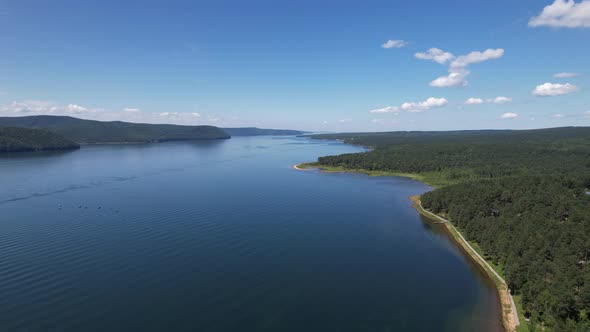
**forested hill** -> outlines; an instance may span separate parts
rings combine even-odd
[[[44,130],[38,129],[4,127],[0,127],[0,152],[19,152],[32,151],[55,150],[78,149],[79,145],[56,134]]]
[[[223,128],[229,135],[234,136],[268,136],[273,135],[277,136],[298,135],[304,134],[306,132],[296,130],[274,129],[264,129],[253,127],[246,127],[242,128]]]
[[[469,240],[477,242],[489,260],[502,270],[509,286],[522,301],[524,314],[531,319],[530,329],[548,331],[590,331],[590,128],[570,127],[534,130],[510,131],[403,132],[356,134],[319,135],[315,138],[334,138],[375,148],[369,152],[319,158],[318,164],[338,168],[410,173],[440,187],[422,196],[423,206],[435,213],[445,216],[461,229]]]
[[[55,133],[77,143],[112,143],[168,141],[222,139],[230,138],[230,135],[221,129],[213,126],[186,126],[163,124],[149,124],[131,123],[118,121],[106,122],[87,120],[64,116],[28,116],[24,117],[0,117],[0,127],[18,127],[42,129]]]

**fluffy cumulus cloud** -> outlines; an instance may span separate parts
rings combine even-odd
[[[474,51],[464,55],[456,56],[449,52],[446,52],[437,48],[432,48],[425,52],[415,54],[416,58],[424,60],[431,60],[444,65],[449,64],[448,75],[439,77],[430,82],[430,86],[435,87],[463,87],[468,85],[467,77],[471,72],[466,68],[472,64],[500,58],[504,55],[504,49],[487,49],[482,52],[478,51]]]
[[[553,118],[559,119],[564,118],[564,115],[562,114],[554,114],[550,116]]]
[[[372,113],[398,113],[404,111],[413,113],[422,112],[434,108],[444,107],[448,104],[448,100],[444,98],[437,98],[431,97],[421,102],[406,102],[398,106],[391,106],[369,111]]]
[[[463,72],[452,72],[448,75],[439,77],[430,82],[429,85],[433,87],[465,87],[468,83],[466,78],[469,74],[468,70]]]
[[[579,73],[569,72],[560,72],[562,73],[557,73],[552,76],[555,78],[571,78],[576,77],[581,75]]]
[[[464,103],[464,104],[469,105],[475,105],[484,103],[484,100],[480,98],[476,98],[472,97],[473,98],[468,98]]]
[[[140,112],[140,109],[136,108],[124,108],[123,111],[126,112]]]
[[[497,96],[499,97],[485,99],[472,97],[473,98],[468,98],[464,103],[464,104],[469,105],[474,105],[486,103],[504,104],[512,101],[512,98],[507,97],[503,96]]]
[[[397,48],[401,48],[406,46],[407,44],[407,42],[403,40],[392,40],[390,39],[381,45],[381,47],[386,49]]]
[[[590,0],[583,0],[580,2],[576,2],[573,0],[555,0],[554,3],[543,8],[542,12],[537,16],[531,18],[527,24],[531,27],[537,27],[541,26],[574,28],[585,27],[590,27]]]
[[[518,114],[517,113],[513,113],[507,112],[509,113],[503,113],[500,117],[500,118],[505,119],[513,119],[518,117]]]
[[[578,91],[578,87],[569,83],[562,84],[556,83],[550,83],[548,82],[537,86],[532,92],[533,95],[538,96],[544,97],[549,96],[556,96],[568,94]]]

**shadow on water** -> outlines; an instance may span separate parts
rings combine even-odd
[[[436,221],[421,214],[419,214],[423,229],[429,234],[440,241],[447,241],[453,244],[453,247],[446,247],[450,253],[466,261],[469,268],[480,283],[491,293],[497,293],[497,289],[495,283],[487,274],[484,268],[477,263],[472,258],[449,232],[444,224],[437,224]],[[453,323],[460,325],[461,331],[471,331],[475,328],[482,325],[481,322],[462,318]],[[500,332],[505,332],[501,321],[501,317],[494,319],[491,314],[487,326],[492,330],[494,329]],[[492,298],[493,302],[486,304],[494,309],[494,311],[500,313],[502,310],[498,295]],[[474,313],[481,309],[479,305],[472,309]]]
[[[9,160],[7,161],[14,160],[19,160],[19,161],[38,158],[52,158],[65,156],[79,152],[79,149],[72,149],[70,150],[60,150],[42,151],[20,152],[14,152],[0,153],[0,161]]]

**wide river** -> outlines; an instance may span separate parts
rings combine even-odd
[[[498,299],[494,287],[439,228],[420,217],[407,197],[429,191],[429,187],[413,180],[391,177],[371,177],[355,174],[326,174],[316,171],[297,171],[290,167],[296,163],[315,160],[318,156],[363,151],[359,148],[332,141],[317,141],[292,137],[257,137],[205,142],[90,146],[72,152],[1,155],[0,160],[0,331],[442,331],[501,331]]]

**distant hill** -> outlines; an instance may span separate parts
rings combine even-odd
[[[185,140],[227,139],[231,136],[223,130],[213,126],[187,126],[163,124],[147,124],[131,123],[118,121],[106,122],[87,120],[64,116],[28,116],[24,117],[0,117],[0,127],[19,127],[39,129],[43,129],[62,136],[72,141],[79,143],[132,143],[172,141]]]
[[[0,127],[0,152],[20,152],[31,151],[54,150],[76,149],[80,147],[79,145],[57,134],[40,129],[19,128],[7,127]]]
[[[273,129],[264,129],[252,127],[247,127],[245,128],[223,128],[229,135],[234,136],[255,136],[274,135],[278,136],[283,135],[283,136],[294,135],[300,135],[306,133],[302,131],[293,130]]]

